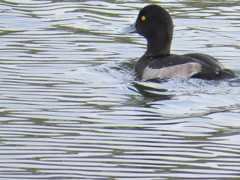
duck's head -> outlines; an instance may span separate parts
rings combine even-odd
[[[170,49],[173,33],[173,23],[171,17],[167,11],[163,8],[157,5],[149,5],[145,7],[140,11],[136,21],[134,24],[124,29],[124,31],[132,32],[136,32],[146,38],[148,43],[148,46],[147,50],[146,55],[152,56],[161,55],[166,55],[170,54]]]

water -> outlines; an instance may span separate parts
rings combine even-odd
[[[118,29],[134,22],[139,9],[150,3],[158,1],[54,1],[10,0],[0,2],[0,36],[1,40],[0,49],[0,95],[0,135],[1,139],[0,154],[0,179],[119,179],[150,179],[240,179],[240,173],[240,86],[238,82],[193,80],[186,81],[177,79],[157,83],[136,81],[133,69],[135,62],[144,53],[146,41],[137,34],[119,34]],[[175,29],[172,51],[178,54],[194,52],[202,52],[219,58],[224,65],[239,73],[239,20],[240,10],[239,1],[182,1],[172,0],[159,3],[171,12],[174,21]]]

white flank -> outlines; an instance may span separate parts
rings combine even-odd
[[[158,69],[154,69],[147,67],[144,69],[142,77],[142,81],[159,78],[161,79],[172,78],[178,78],[187,79],[191,77],[191,76],[200,72],[201,72],[202,66],[201,68],[201,64],[193,62],[190,62],[188,63],[177,65],[166,67],[165,67]]]

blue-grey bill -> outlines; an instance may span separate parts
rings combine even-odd
[[[136,32],[135,23],[133,24],[123,28],[119,29],[119,32],[124,34],[125,33],[135,33]]]

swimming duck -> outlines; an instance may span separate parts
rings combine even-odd
[[[226,79],[235,77],[234,72],[226,68],[217,60],[215,58],[205,54],[197,53],[192,53],[188,54],[180,55],[171,54],[170,51],[173,34],[173,24],[172,19],[170,15],[165,9],[160,6],[156,5],[148,5],[141,10],[137,18],[136,22],[132,25],[123,29],[123,31],[128,32],[136,32],[146,38],[147,42],[147,49],[145,53],[138,61],[135,67],[136,72],[138,77],[143,81],[154,79],[181,78],[185,79],[192,78],[197,78],[211,80],[215,80]]]

